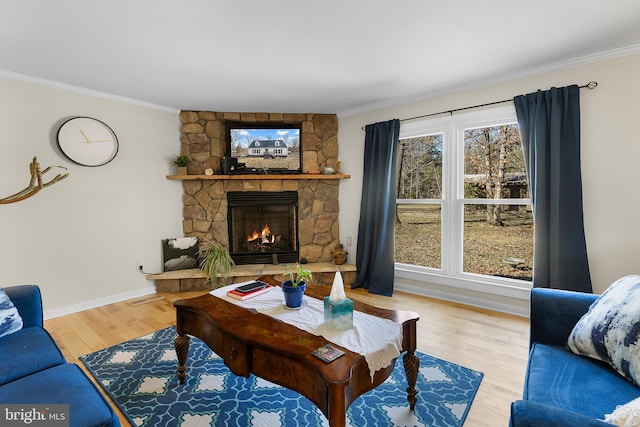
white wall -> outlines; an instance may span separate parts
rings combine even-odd
[[[640,207],[638,168],[640,157],[640,135],[638,124],[640,117],[640,55],[636,54],[583,65],[561,69],[492,86],[347,117],[340,117],[338,138],[343,172],[351,174],[352,178],[341,183],[340,200],[340,234],[343,241],[349,236],[353,236],[353,247],[347,247],[350,262],[355,262],[357,232],[359,216],[361,185],[363,169],[364,125],[396,118],[400,119],[511,98],[516,95],[529,93],[541,89],[577,84],[582,85],[594,79],[600,85],[594,90],[581,90],[582,167],[586,237],[594,293],[602,293],[615,279],[628,274],[640,274],[638,259],[640,255],[640,227],[637,220]],[[469,302],[475,297],[457,295],[451,299]],[[500,301],[501,305],[509,302]]]
[[[130,103],[14,78],[0,77],[0,198],[13,194],[26,186],[30,178],[28,166],[33,156],[37,156],[42,168],[52,165],[67,166],[70,176],[24,201],[0,206],[0,286],[31,283],[39,285],[43,291],[45,314],[49,317],[155,291],[152,284],[137,271],[138,263],[151,271],[160,271],[162,265],[160,239],[170,237],[182,236],[182,188],[181,183],[164,179],[170,171],[169,160],[179,152],[179,111]],[[104,121],[115,131],[120,143],[119,153],[111,163],[100,167],[83,167],[70,162],[59,152],[54,138],[60,123],[73,116],[90,116]],[[53,171],[44,176],[48,180],[59,172]]]

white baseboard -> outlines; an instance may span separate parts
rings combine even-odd
[[[421,286],[413,286],[408,284],[396,283],[394,289],[405,292],[429,297],[446,301],[454,302],[476,307],[524,317],[529,317],[529,311],[528,307],[524,307],[511,304],[500,303],[491,299],[489,295],[481,295],[477,296],[468,294],[464,295],[443,291]]]
[[[463,295],[441,291],[422,286],[413,286],[408,284],[396,283],[395,289],[400,291],[468,305],[520,316],[528,317],[529,312],[527,307],[519,307],[514,305],[501,303],[493,301],[489,298],[485,298],[469,295]],[[130,299],[142,297],[156,292],[155,286],[149,286],[142,288],[110,296],[47,310],[44,310],[44,319],[46,320],[102,306]]]
[[[98,299],[90,300],[79,303],[56,308],[54,309],[44,310],[44,318],[45,320],[70,314],[98,307],[126,300],[136,298],[154,293],[156,292],[155,286],[151,285],[146,287],[123,293],[112,295]]]

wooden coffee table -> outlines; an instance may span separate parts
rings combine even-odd
[[[347,408],[357,397],[381,384],[390,376],[395,363],[376,372],[372,382],[369,368],[363,356],[340,346],[346,354],[330,363],[325,363],[312,355],[311,351],[327,343],[325,338],[314,335],[251,309],[244,308],[209,294],[198,297],[175,301],[178,335],[174,341],[178,360],[178,374],[181,385],[185,380],[190,335],[200,338],[220,357],[235,375],[248,377],[250,373],[298,392],[312,401],[323,412],[332,427],[345,427]],[[381,318],[389,319],[402,324],[402,346],[404,367],[408,385],[407,391],[410,410],[414,410],[417,399],[415,386],[418,372],[419,360],[415,354],[416,346],[416,327],[419,316],[415,312],[380,309],[354,300],[354,309]],[[321,299],[330,293],[330,286],[307,286],[304,298],[311,297]],[[260,280],[273,282],[272,278],[264,277]]]

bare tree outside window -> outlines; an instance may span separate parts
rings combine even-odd
[[[398,199],[440,199],[442,195],[442,134],[424,136],[408,138],[400,140],[398,163],[399,178],[398,183]]]
[[[526,187],[526,178],[521,141],[517,125],[509,124],[500,126],[469,129],[464,131],[465,198],[481,198],[492,199],[511,198],[511,181],[525,182]],[[501,216],[503,206],[498,204],[486,204],[487,222],[492,225],[504,226]],[[519,193],[514,198],[524,198],[528,197]],[[522,191],[522,184],[517,190]]]

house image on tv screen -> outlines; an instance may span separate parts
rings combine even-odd
[[[238,171],[259,171],[263,173],[279,173],[283,172],[296,173],[302,173],[301,128],[294,125],[279,125],[275,127],[249,127],[238,125],[230,125],[227,152],[229,156],[238,160]]]
[[[247,155],[251,157],[287,157],[289,153],[289,148],[283,139],[269,139],[267,140],[254,140],[248,145]]]

